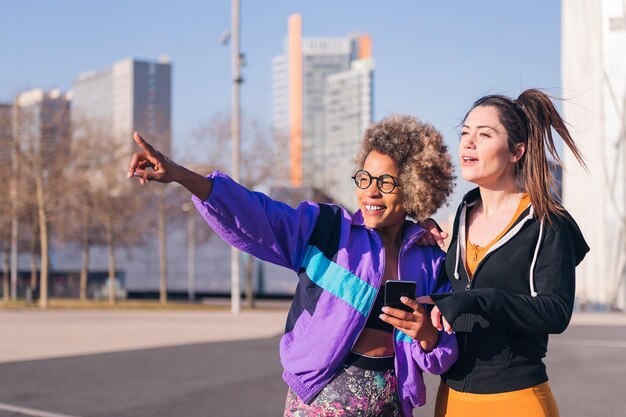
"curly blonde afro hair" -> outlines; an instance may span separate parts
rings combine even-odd
[[[367,157],[373,150],[391,157],[399,167],[399,178],[403,193],[403,206],[409,216],[416,220],[423,220],[427,218],[445,204],[453,189],[455,177],[450,155],[445,144],[441,133],[429,124],[420,122],[414,117],[406,115],[393,115],[383,119],[369,127],[364,134],[359,153],[355,161],[358,169],[362,168]]]

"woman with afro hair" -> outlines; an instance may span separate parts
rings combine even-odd
[[[227,243],[260,259],[292,269],[300,278],[280,343],[280,358],[284,368],[283,377],[289,387],[284,416],[412,416],[412,410],[425,403],[425,388],[422,373],[440,374],[448,370],[457,358],[456,335],[437,330],[431,322],[429,313],[413,298],[451,290],[448,282],[437,286],[437,277],[444,262],[444,253],[436,246],[419,246],[416,242],[428,235],[417,221],[425,220],[445,203],[452,190],[454,178],[451,160],[441,134],[431,126],[408,116],[390,116],[372,125],[366,132],[362,141],[353,178],[359,209],[353,214],[336,205],[304,201],[294,208],[247,189],[218,171],[205,178],[170,160],[135,133],[134,139],[141,149],[131,160],[128,177],[138,177],[139,181],[177,182],[192,192],[195,205],[207,222]],[[383,297],[386,283],[393,280],[416,282],[415,297],[402,297],[403,309],[384,306]]]

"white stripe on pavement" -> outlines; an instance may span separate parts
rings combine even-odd
[[[70,415],[54,413],[29,408],[21,407],[3,403],[0,403],[0,410],[7,411],[29,416],[38,417],[76,417]]]
[[[599,340],[577,339],[551,339],[550,344],[568,345],[577,346],[593,347],[616,348],[626,348],[626,341],[606,340]]]

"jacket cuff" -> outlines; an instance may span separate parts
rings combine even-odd
[[[457,318],[462,315],[472,311],[473,298],[471,296],[470,291],[459,291],[459,292],[435,294],[430,295],[432,299],[450,325],[454,328],[454,324]]]
[[[196,205],[200,204],[201,205],[204,203],[211,204],[217,197],[218,192],[215,192],[216,186],[216,180],[228,180],[234,182],[228,175],[218,170],[215,170],[210,174],[205,177],[213,181],[213,190],[209,196],[206,200],[202,200],[194,195],[191,196],[192,200]]]
[[[458,355],[458,347],[455,334],[449,334],[440,330],[438,344],[431,352],[425,352],[418,341],[412,341],[412,356],[422,370],[435,375],[439,375],[447,371],[454,363],[457,359]]]

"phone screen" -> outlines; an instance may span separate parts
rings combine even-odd
[[[409,312],[414,311],[410,307],[404,304],[400,300],[401,296],[405,296],[411,299],[415,299],[416,289],[416,283],[411,281],[406,281],[390,280],[385,283],[385,306],[400,309]]]

